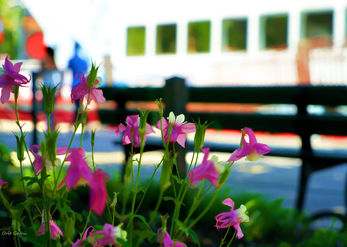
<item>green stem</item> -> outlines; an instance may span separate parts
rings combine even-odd
[[[230,246],[235,236],[237,231],[235,229],[233,236],[229,242],[227,246],[228,247]]]
[[[21,179],[23,188],[26,198],[27,201],[28,199],[28,194],[23,178],[23,167],[22,160],[20,160],[20,167]],[[31,224],[33,225],[33,221],[32,216],[30,211],[30,207],[26,207],[28,213],[29,219]]]
[[[91,210],[89,210],[89,211],[86,222],[83,229],[81,237],[83,236],[89,222],[91,214]]]
[[[196,224],[208,211],[214,203],[215,200],[218,194],[219,189],[216,189],[214,192],[214,193],[208,204],[198,217],[193,220],[186,228],[186,230],[188,230]],[[182,230],[178,236],[178,238],[182,236]],[[187,218],[183,224],[187,223]]]
[[[149,226],[153,221],[155,219],[155,215],[157,214],[163,198],[164,191],[162,190],[160,190],[160,192],[158,200],[155,207],[154,212],[151,217],[149,223],[148,221]]]
[[[142,204],[142,203],[149,188],[150,187],[154,177],[156,173],[163,161],[163,158],[157,166],[156,166],[154,171],[146,187],[140,202],[135,211],[135,215],[136,214]]]
[[[225,240],[227,236],[231,226],[229,226],[226,232],[226,233],[223,238],[219,246],[220,247],[223,245]]]

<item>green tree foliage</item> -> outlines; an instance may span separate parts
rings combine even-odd
[[[24,14],[24,11],[16,0],[0,0],[0,20],[4,26],[4,34],[5,38],[2,44],[0,44],[0,53],[8,54],[11,59],[18,59],[18,49],[20,37],[20,31],[22,23],[22,18]]]

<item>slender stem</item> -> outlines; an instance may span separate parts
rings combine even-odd
[[[51,131],[50,122],[50,118],[51,114],[47,114],[47,132],[50,133]]]
[[[20,160],[20,167],[21,177],[23,189],[26,197],[26,201],[28,198],[28,194],[23,178],[23,167],[22,160]],[[28,213],[29,219],[31,224],[33,225],[33,221],[32,216],[30,211],[30,207],[26,207]]]
[[[94,171],[96,170],[95,162],[94,157],[94,145],[90,145],[92,146],[92,163]]]
[[[231,226],[229,226],[221,242],[219,246],[220,247],[223,245],[225,240],[227,236]]]
[[[150,187],[154,177],[162,162],[163,162],[163,158],[157,166],[156,166],[154,171],[146,187],[140,202],[135,211],[135,215],[136,214],[142,204],[142,203],[149,188]]]
[[[83,236],[89,222],[91,214],[91,210],[89,210],[89,211],[85,225],[83,229],[81,237],[82,236]]]
[[[227,246],[228,247],[230,246],[235,236],[237,231],[235,229],[233,236],[229,242]]]
[[[164,192],[163,190],[160,190],[160,192],[158,200],[155,207],[154,212],[151,217],[149,223],[148,221],[149,226],[153,221],[155,219],[155,215],[156,215],[158,211],[162,201]]]

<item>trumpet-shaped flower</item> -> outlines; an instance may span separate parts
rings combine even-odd
[[[33,163],[36,174],[39,175],[41,172],[43,167],[42,156],[35,152],[35,148],[36,150],[40,150],[41,148],[39,145],[35,144],[31,146],[29,150],[33,154],[35,159],[34,159]],[[58,155],[62,155],[66,153],[67,149],[67,147],[60,147],[62,148],[57,148],[56,154],[57,153]]]
[[[208,179],[213,185],[217,187],[218,180],[220,175],[215,166],[215,162],[211,160],[207,160],[210,150],[209,148],[203,148],[202,151],[204,154],[203,160],[201,165],[195,168],[189,172],[188,177],[190,180],[190,185],[194,185],[195,183],[204,179]]]
[[[126,239],[126,235],[127,235],[126,231],[125,231],[121,229],[121,225],[115,227],[112,225],[107,223],[104,225],[104,229],[101,230],[96,232],[91,235],[92,236],[102,235],[102,238],[98,239],[93,246],[97,247],[102,246],[107,246],[110,244],[117,246],[116,240],[117,238],[122,239],[125,241]]]
[[[173,143],[177,142],[180,146],[185,147],[186,135],[187,133],[191,133],[195,132],[195,125],[192,123],[186,123],[184,122],[185,118],[183,114],[179,114],[176,118],[173,112],[170,112],[168,119],[170,121],[168,121],[164,118],[163,118],[157,122],[156,127],[161,130],[161,126],[162,124],[162,129],[165,142],[168,142],[169,131],[170,133],[169,143]],[[171,129],[171,133],[170,131],[169,129]]]
[[[187,246],[183,243],[178,241],[173,241],[170,236],[168,232],[166,230],[164,234],[163,235],[161,228],[158,229],[157,238],[157,242],[161,244],[162,244],[163,247],[184,247]]]
[[[63,236],[63,234],[60,228],[55,224],[53,220],[50,220],[50,227],[51,237],[53,240],[60,237],[60,235]],[[37,235],[41,235],[44,234],[45,230],[45,223],[42,223],[41,227],[37,233]]]
[[[90,189],[90,210],[94,211],[96,214],[100,215],[104,210],[107,198],[107,193],[105,183],[105,179],[109,179],[109,178],[108,174],[104,173],[101,169],[98,169],[93,173],[92,178],[89,183]]]
[[[71,95],[71,99],[73,100],[77,100],[83,98],[87,100],[88,100],[89,89],[88,82],[89,76],[85,77],[84,76],[82,72],[81,75],[81,80],[76,86],[72,88]],[[90,103],[92,99],[100,103],[104,103],[106,101],[104,97],[101,89],[97,89],[96,87],[97,87],[99,83],[98,79],[96,79],[93,85],[90,90],[90,95],[89,99],[88,104]]]
[[[3,104],[9,100],[10,94],[14,90],[14,86],[22,86],[25,84],[29,83],[30,79],[28,79],[24,76],[19,73],[22,63],[20,62],[21,63],[12,64],[6,56],[5,61],[3,67],[4,72],[0,77],[0,88],[2,88],[1,95],[1,103],[4,103]]]
[[[116,128],[115,132],[117,136],[118,136],[120,132],[124,132],[123,137],[123,145],[126,145],[132,143],[134,147],[139,147],[141,143],[141,138],[139,132],[139,115],[129,115],[131,116],[127,116],[126,120],[127,126],[121,124]],[[146,135],[147,135],[154,132],[153,128],[147,123],[146,124],[146,130],[144,138],[144,142],[146,139]]]
[[[249,221],[249,217],[246,214],[246,207],[242,204],[239,209],[235,210],[234,209],[234,203],[231,198],[226,198],[222,203],[226,205],[231,207],[229,212],[224,212],[219,214],[215,217],[216,221],[216,227],[218,230],[222,228],[227,228],[231,226],[233,226],[235,229],[237,233],[236,232],[236,237],[239,239],[243,237],[244,236],[240,227],[240,223]]]
[[[246,127],[242,129],[241,146],[241,147],[237,149],[233,152],[228,160],[229,162],[234,161],[236,161],[244,157],[248,157],[246,159],[250,161],[254,161],[258,160],[260,156],[269,153],[271,150],[266,144],[258,143],[255,136],[254,132],[250,128]],[[248,136],[249,142],[247,142],[246,137],[245,139],[246,134]]]
[[[83,148],[78,148],[80,149],[70,149],[71,153],[69,155],[66,160],[71,162],[66,174],[65,178],[62,180],[58,187],[59,189],[65,182],[69,191],[71,188],[75,188],[79,185],[81,185],[88,184],[92,179],[92,174],[84,157],[85,157],[85,152]]]
[[[0,177],[0,189],[2,186],[6,186],[5,187],[9,184]]]

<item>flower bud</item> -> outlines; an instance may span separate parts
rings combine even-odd
[[[130,156],[127,162],[125,170],[124,179],[124,183],[127,185],[129,185],[132,175],[133,171],[133,158],[134,157]]]
[[[117,204],[117,199],[118,193],[116,192],[114,192],[114,196],[111,204],[110,205],[111,208],[115,208]]]
[[[146,132],[147,124],[147,120],[149,113],[149,111],[147,110],[145,111],[140,111],[139,118],[139,134],[141,138],[141,144],[143,143],[144,145],[144,139]]]
[[[19,161],[23,161],[25,158],[24,154],[25,148],[25,139],[26,133],[23,133],[23,135],[19,136],[16,134],[15,135],[17,143],[17,157]]]
[[[196,123],[195,124],[196,130],[194,138],[194,151],[197,152],[203,148],[204,144],[205,133],[208,126],[207,122],[206,122],[203,124],[201,124],[200,120]]]
[[[91,144],[93,148],[95,144],[95,136],[96,130],[92,130],[91,135]]]
[[[50,87],[45,85],[42,85],[42,90],[44,101],[44,110],[47,115],[51,115],[54,111],[54,106],[55,96],[56,90],[59,85],[59,84],[54,87]]]
[[[221,188],[226,182],[228,178],[231,171],[231,170],[230,166],[229,168],[225,168],[223,172],[221,172],[219,177],[218,182],[217,188]]]
[[[164,158],[162,167],[160,180],[159,182],[159,186],[161,191],[165,191],[171,184],[170,179],[172,174],[173,164],[173,156],[172,158],[168,153],[164,154]]]
[[[46,152],[47,150],[49,160],[54,162],[56,160],[57,152],[56,154],[57,144],[57,138],[59,134],[59,132],[57,131],[52,131],[54,132],[46,133],[45,132],[46,144]]]
[[[92,64],[92,66],[88,76],[88,79],[87,84],[90,88],[94,86],[95,81],[97,77],[97,74],[99,67],[96,67],[95,64]]]
[[[117,239],[120,239],[124,241],[125,243],[127,240],[127,233],[126,231],[122,229],[122,225],[123,225],[122,223],[120,224],[119,225],[115,227],[115,230],[116,234],[115,234]]]

